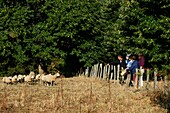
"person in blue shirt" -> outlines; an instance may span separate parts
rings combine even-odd
[[[140,67],[138,62],[135,58],[135,56],[131,56],[133,55],[129,56],[129,59],[131,63],[131,66],[127,68],[127,71],[131,73],[131,84],[134,77],[135,79],[136,73],[136,69],[139,69]]]

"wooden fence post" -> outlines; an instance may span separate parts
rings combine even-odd
[[[139,72],[139,88],[142,87],[143,87],[143,80],[144,68],[143,70],[141,66]]]
[[[79,73],[79,77],[83,75],[83,70],[81,66]]]
[[[82,75],[85,76],[85,72],[83,72]]]
[[[164,78],[164,91],[166,95],[167,93],[167,85],[168,87],[167,80],[167,76],[169,75],[165,75]]]
[[[102,76],[103,70],[102,72],[103,68],[102,70],[102,64],[100,64],[100,75],[99,79],[103,78],[102,77]]]
[[[154,93],[156,91],[157,79],[157,69],[154,69]]]
[[[113,78],[113,65],[111,65],[111,75],[110,80],[114,79]]]
[[[116,66],[114,64],[114,85],[116,82]]]
[[[117,82],[119,82],[119,78],[120,70],[120,65],[117,65]]]
[[[80,71],[78,74],[79,78],[81,75]]]
[[[107,66],[104,66],[103,73],[103,80],[106,79],[107,70]]]
[[[140,69],[136,69],[136,75],[134,85],[134,87],[138,89],[138,84],[139,86],[138,82],[139,70]]]
[[[96,71],[95,73],[96,69],[96,65],[94,65],[93,68],[92,78],[95,78],[96,74],[95,76]]]
[[[146,90],[149,90],[149,77],[150,71],[151,70],[147,69],[147,75],[146,86]]]
[[[94,75],[94,66],[91,67],[90,77],[93,77]]]
[[[167,87],[168,86],[167,83],[167,75],[165,75],[164,78],[164,86]]]
[[[107,80],[109,80],[110,72],[110,65],[108,65],[107,68]]]
[[[87,67],[87,69],[85,71],[85,76],[88,77],[89,73],[89,67]]]
[[[100,63],[96,64],[95,69],[95,78],[97,78],[98,74],[99,69],[98,71],[99,68],[99,64]]]

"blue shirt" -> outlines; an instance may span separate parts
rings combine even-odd
[[[131,71],[132,74],[135,74],[136,73],[136,69],[139,69],[140,67],[138,61],[136,61],[136,60],[132,62],[131,67],[127,70]]]

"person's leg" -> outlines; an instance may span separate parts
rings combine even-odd
[[[134,74],[130,73],[131,77],[130,75],[130,81],[129,86],[133,86],[134,85],[133,82],[133,75]]]

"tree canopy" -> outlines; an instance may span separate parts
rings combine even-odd
[[[36,71],[39,64],[41,65],[46,72],[53,72],[58,70],[67,75],[73,75],[82,67],[90,66],[98,62],[107,63],[112,61],[119,54],[123,54],[132,53],[136,54],[143,52],[145,56],[147,56],[151,65],[160,69],[170,69],[170,51],[169,47],[170,41],[170,2],[167,0],[139,0],[141,1],[133,0],[78,0],[2,0],[0,2],[0,76],[22,73],[27,73],[31,70]]]

